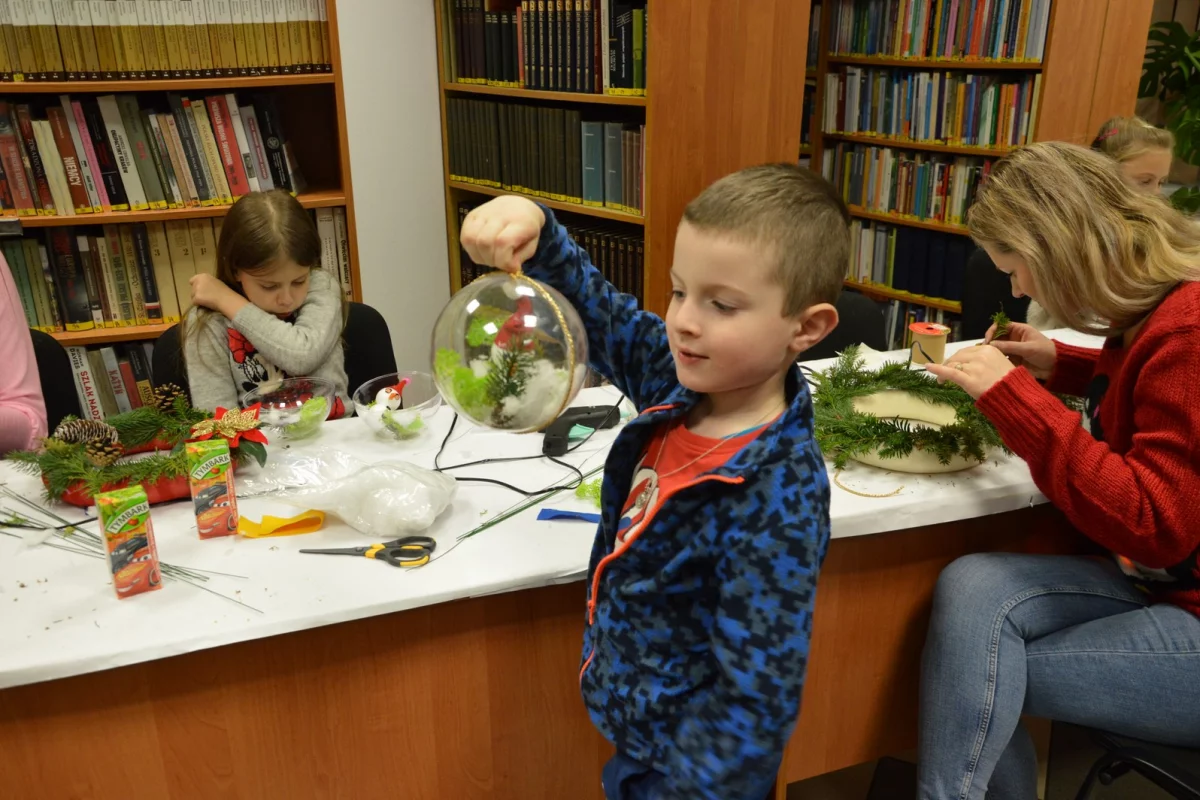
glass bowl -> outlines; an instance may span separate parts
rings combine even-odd
[[[356,389],[352,399],[358,416],[373,431],[378,435],[400,440],[416,438],[426,429],[426,420],[440,408],[442,400],[431,374],[417,371],[402,371],[377,377],[366,382]],[[399,393],[395,392],[401,382],[406,382]]]
[[[240,402],[243,408],[261,402],[259,418],[268,436],[289,440],[308,438],[316,434],[327,419],[336,398],[336,387],[329,381],[318,378],[307,377],[286,379],[274,384],[262,386],[243,395]]]

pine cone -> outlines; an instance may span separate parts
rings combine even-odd
[[[177,398],[186,396],[182,389],[177,385],[172,383],[157,386],[153,391],[153,401],[155,406],[159,411],[166,412],[173,410],[175,401]]]
[[[92,441],[87,443],[85,450],[87,457],[98,467],[104,467],[113,463],[123,455],[124,449],[118,442]]]
[[[117,430],[105,422],[94,420],[71,419],[62,421],[54,432],[52,438],[69,443],[80,443],[96,441],[116,443],[118,439],[118,434]]]

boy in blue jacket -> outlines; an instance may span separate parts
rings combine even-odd
[[[580,312],[587,330],[591,365],[631,399],[641,413],[617,436],[606,463],[602,488],[602,518],[592,552],[580,684],[592,721],[618,751],[602,772],[609,800],[695,798],[762,800],[767,796],[798,715],[808,653],[817,577],[829,540],[829,482],[813,433],[811,395],[794,362],[838,324],[834,304],[850,259],[849,215],[832,186],[811,171],[781,163],[745,169],[717,181],[687,206],[677,231],[671,275],[672,297],[665,322],[608,283],[547,209],[520,197],[500,197],[470,212],[460,238],[474,262],[532,276],[560,290]]]

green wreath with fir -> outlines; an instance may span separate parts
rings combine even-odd
[[[146,484],[187,476],[188,470],[184,443],[194,437],[194,426],[216,418],[212,413],[192,407],[183,391],[169,383],[155,389],[152,402],[139,408],[98,421],[68,417],[61,422],[52,435],[42,440],[42,449],[13,452],[6,457],[17,469],[43,477],[48,499],[61,499],[69,492],[82,487],[92,496],[115,484]],[[243,438],[238,433],[230,443],[236,460],[252,458],[262,465],[267,452],[261,443]],[[124,455],[145,453],[137,459],[125,459]],[[256,417],[251,427],[258,428]]]
[[[995,428],[976,407],[973,399],[962,388],[950,383],[940,384],[902,362],[890,362],[875,370],[867,370],[856,345],[847,348],[828,369],[812,374],[816,439],[824,454],[839,470],[856,457],[874,453],[883,459],[902,459],[918,449],[933,454],[942,465],[949,465],[955,456],[983,464],[989,448],[999,448],[1008,452]],[[856,410],[855,400],[886,391],[901,392],[928,403],[949,406],[954,412],[954,423],[942,427],[928,426],[902,419],[886,418]]]

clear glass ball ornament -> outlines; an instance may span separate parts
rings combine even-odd
[[[582,320],[568,301],[555,289],[525,276],[494,272],[469,284],[453,296],[435,323],[432,339],[433,376],[443,398],[463,416],[476,424],[503,431],[526,432],[543,429],[559,416],[581,390],[587,374],[587,340]]]

